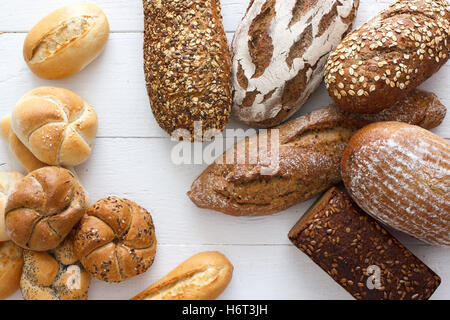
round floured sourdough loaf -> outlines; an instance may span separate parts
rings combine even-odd
[[[400,100],[439,70],[449,60],[450,44],[450,6],[446,0],[398,0],[387,9],[348,35],[331,54],[325,69],[325,81],[330,95],[337,104],[347,111],[361,113],[375,113],[388,108]]]
[[[72,91],[66,89],[50,87],[40,87],[28,93],[18,101],[12,114],[11,121],[13,131],[24,145],[41,161],[49,165],[69,167],[78,165],[87,160],[91,153],[98,127],[98,120],[95,110],[83,99]]]
[[[20,182],[23,177],[22,173],[14,172],[0,172],[0,242],[10,240],[10,237],[7,232],[5,222],[5,212],[6,204],[8,197],[10,193],[14,188],[17,183]]]
[[[11,295],[19,289],[19,284],[22,271],[23,260],[22,249],[10,241],[6,242],[0,243],[0,300],[5,299]]]
[[[232,74],[234,96],[233,113],[240,121],[255,127],[272,127],[286,120],[299,110],[322,81],[324,68],[329,54],[340,42],[345,34],[350,32],[360,0],[311,0],[307,1],[289,0],[253,0],[249,7],[235,34],[232,46],[233,59]]]
[[[64,239],[85,213],[88,207],[88,200],[83,188],[73,174],[66,169],[55,167],[45,167],[32,172],[19,182],[13,192],[9,195],[5,213],[5,220],[8,233],[13,241],[22,248],[37,251],[46,251],[56,248]]]
[[[396,122],[385,122],[370,125],[362,129],[351,139],[343,157],[342,166],[342,178],[350,194],[362,209],[387,225],[434,245],[450,246],[450,143],[428,131],[419,127]]]
[[[20,288],[24,299],[29,300],[87,300],[91,276],[85,271],[73,252],[73,232],[62,244],[55,249],[47,252],[37,252],[24,250],[24,264],[20,282]]]
[[[37,76],[49,80],[54,80],[70,76],[82,70],[98,56],[103,50],[106,44],[109,33],[109,25],[106,17],[102,10],[96,5],[87,3],[76,3],[61,8],[54,11],[44,18],[33,27],[25,39],[23,51],[24,58],[29,67]]]
[[[132,201],[115,197],[108,198],[100,200],[91,207],[81,221],[75,237],[75,253],[87,271],[96,278],[109,282],[120,282],[145,272],[153,263],[156,252],[157,243],[153,221],[149,212]]]

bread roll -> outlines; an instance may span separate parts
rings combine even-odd
[[[234,98],[233,113],[239,120],[249,125],[259,127],[272,127],[281,123],[297,112],[322,82],[324,68],[329,54],[340,42],[345,34],[350,31],[359,5],[359,0],[312,0],[308,1],[266,0],[250,1],[250,5],[235,34],[232,45],[233,61],[232,74]]]
[[[202,252],[192,257],[185,261],[160,280],[132,299],[133,300],[215,300],[225,289],[231,280],[233,271],[233,266],[225,256],[218,252]]]
[[[396,122],[388,122],[369,125],[360,131],[351,139],[343,157],[342,166],[342,176],[349,193],[362,209],[387,225],[434,245],[450,246],[450,142],[437,136],[430,132],[419,127]]]
[[[25,39],[23,51],[24,58],[30,69],[39,77],[49,80],[61,79],[77,73],[83,69],[96,58],[97,58],[104,49],[109,35],[109,25],[106,17],[102,10],[96,5],[87,3],[76,3],[61,8],[54,11],[37,23],[30,31]]]
[[[73,252],[73,238],[71,233],[60,246],[55,249],[48,252],[36,252],[28,250],[24,250],[24,264],[20,282],[20,289],[25,300],[86,300],[88,295],[88,290],[90,283],[90,275],[85,271]]]
[[[0,242],[11,240],[6,230],[5,219],[5,213],[6,203],[9,195],[16,185],[16,184],[20,182],[23,177],[23,175],[17,172],[0,172]]]
[[[91,153],[98,127],[97,116],[94,109],[84,100],[72,91],[64,89],[51,87],[42,87],[33,90],[20,99],[14,109],[11,120],[12,128],[14,132],[23,144],[41,161],[49,165],[60,166],[76,166],[87,160]]]
[[[14,293],[19,289],[19,284],[22,271],[23,261],[22,249],[13,243],[12,241],[0,243],[0,300],[6,299]]]
[[[34,156],[32,152],[21,142],[17,136],[13,131],[11,125],[11,115],[7,115],[0,120],[0,134],[12,153],[13,153],[22,166],[29,172],[36,170],[43,167],[48,165],[42,162]]]
[[[188,195],[198,207],[215,210],[235,216],[256,216],[277,213],[323,192],[341,181],[340,168],[342,156],[349,140],[357,130],[372,122],[397,120],[432,128],[440,124],[445,117],[446,109],[433,94],[416,91],[406,99],[398,103],[394,107],[378,114],[370,115],[358,115],[345,112],[335,105],[328,106],[268,131],[246,139],[240,142],[220,157],[195,180]]]
[[[184,1],[162,0],[143,0],[145,21],[144,32],[144,68],[148,92],[154,117],[162,128],[171,135],[175,130],[180,136],[202,140],[223,130],[228,122],[231,109],[231,59],[226,36],[222,23],[221,10],[219,0],[196,0]]]
[[[63,168],[51,167],[45,167],[32,172],[23,179],[9,196],[6,208],[5,219],[8,233],[13,241],[22,248],[37,251],[47,251],[55,248],[60,244],[86,212],[88,206],[87,197],[81,185],[71,172]]]
[[[134,276],[144,273],[153,263],[156,252],[157,243],[153,221],[149,212],[132,201],[115,197],[109,197],[99,201],[91,207],[81,221],[75,237],[75,252],[86,270],[95,277],[101,280],[109,282],[122,282]]]
[[[366,113],[376,113],[389,107],[403,98],[440,69],[449,60],[450,40],[450,6],[446,0],[398,0],[387,9],[359,28],[348,35],[342,42],[331,54],[325,70],[325,81],[330,95],[338,105],[349,112]]]

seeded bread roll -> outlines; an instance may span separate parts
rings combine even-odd
[[[356,131],[371,122],[397,120],[432,128],[439,125],[445,117],[446,109],[433,94],[415,90],[408,98],[398,103],[393,107],[378,114],[369,115],[349,114],[335,105],[331,105],[289,122],[265,133],[248,138],[240,142],[220,157],[195,180],[188,195],[198,207],[215,210],[235,216],[252,216],[273,214],[315,196],[341,181],[340,168],[342,156],[349,140]]]
[[[450,247],[450,142],[430,132],[419,127],[396,122],[385,122],[372,124],[359,131],[350,141],[342,160],[342,174],[343,180],[351,196],[362,209],[385,224],[431,244]]]
[[[0,242],[6,241],[10,240],[10,236],[8,234],[6,229],[5,218],[5,213],[6,205],[9,194],[13,191],[15,187],[22,179],[23,175],[17,172],[0,172]]]
[[[222,254],[218,252],[202,252],[192,257],[185,261],[160,280],[155,283],[131,300],[212,300],[217,298],[226,288],[231,280],[233,271],[233,266],[227,258]]]
[[[302,217],[289,233],[289,237],[293,244],[306,254],[338,283],[354,297],[359,300],[428,300],[442,281],[437,275],[390,234],[377,222],[358,208],[348,195],[336,188],[332,188]]]
[[[322,81],[324,68],[330,51],[338,45],[346,33],[350,32],[360,0],[315,0],[305,1],[283,0],[254,0],[250,5],[235,34],[232,45],[233,59],[232,75],[234,96],[233,113],[240,121],[255,127],[272,127],[283,122],[299,110]]]
[[[23,250],[12,242],[10,241],[0,243],[0,300],[7,298],[16,292],[19,288],[20,279],[22,271],[23,261]]]
[[[226,36],[222,23],[221,11],[219,0],[196,0],[184,1],[162,0],[143,0],[145,20],[144,49],[144,67],[149,97],[154,115],[160,127],[170,134],[179,129],[178,135],[188,139],[193,137],[199,140],[204,140],[203,134],[208,136],[222,131],[228,122],[231,108],[231,59]],[[195,128],[195,122],[199,122]]]
[[[82,264],[91,275],[101,280],[109,282],[121,282],[147,271],[153,263],[156,252],[157,243],[153,221],[149,212],[132,201],[115,197],[108,198],[100,200],[91,207],[81,221],[75,236],[75,245],[74,249]]]
[[[54,11],[39,22],[30,30],[25,40],[23,52],[26,63],[35,74],[43,79],[52,80],[64,78],[79,72],[95,59],[103,50],[106,44],[109,33],[109,25],[106,17],[102,10],[96,5],[88,3],[76,3],[61,8]]]
[[[376,113],[389,107],[402,99],[410,92],[435,73],[446,63],[449,57],[450,43],[450,8],[446,0],[399,0],[367,23],[348,35],[336,49],[331,54],[325,70],[325,81],[330,95],[338,105],[349,112],[366,113]]]

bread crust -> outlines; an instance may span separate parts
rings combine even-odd
[[[390,107],[394,103],[400,100],[439,70],[448,61],[450,48],[450,6],[446,0],[398,0],[387,9],[348,35],[331,54],[325,69],[325,81],[330,95],[338,105],[349,112],[364,113],[375,113]]]
[[[342,174],[343,180],[351,196],[361,208],[385,224],[431,244],[450,247],[450,143],[434,134],[419,127],[397,122],[385,122],[372,124],[359,131],[350,141],[342,160]]]
[[[16,184],[20,182],[23,177],[22,173],[14,172],[0,172],[0,242],[6,241],[10,240],[10,236],[8,234],[6,229],[5,218],[5,212],[7,200],[10,193],[15,188]]]
[[[235,216],[251,216],[268,215],[282,211],[298,203],[313,197],[341,181],[340,168],[342,156],[349,140],[357,130],[372,122],[398,120],[421,125],[430,128],[440,124],[445,116],[445,107],[440,104],[435,95],[416,90],[409,98],[398,103],[393,107],[379,114],[371,115],[350,114],[333,105],[318,110],[276,128],[279,134],[279,148],[271,149],[271,138],[273,130],[245,139],[228,150],[203,172],[194,182],[188,195],[199,208],[211,209]],[[265,148],[257,148],[260,140]]]
[[[25,39],[23,51],[24,58],[30,69],[38,76],[44,79],[53,80],[64,78],[79,72],[100,55],[106,44],[109,34],[109,23],[103,11],[97,5],[86,3],[76,3],[58,9],[54,11],[37,23],[30,31]]]
[[[188,259],[181,264],[164,277],[130,300],[215,300],[225,289],[231,280],[233,271],[233,266],[227,258],[222,254],[218,252],[202,252]]]
[[[23,262],[23,258],[22,249],[10,241],[0,243],[0,300],[6,299],[13,294],[19,289],[20,275],[21,277]]]
[[[336,47],[351,28],[359,5],[359,0],[321,0],[296,1],[278,0],[257,0],[252,1],[235,34],[232,45],[233,61],[232,71],[233,91],[233,114],[242,122],[254,127],[272,127],[283,122],[299,110],[322,81],[324,68],[330,51]]]
[[[175,131],[187,139],[191,137],[200,141],[206,139],[210,130],[213,135],[223,131],[228,122],[231,109],[231,58],[225,32],[223,27],[219,0],[198,0],[184,1],[162,0],[157,1],[149,0],[143,0],[145,21],[144,30],[144,68],[148,93],[153,113],[158,123],[167,133],[171,134]],[[202,128],[195,128],[195,122],[201,122]]]
[[[91,275],[101,280],[109,282],[121,282],[147,271],[153,263],[156,253],[157,243],[153,221],[149,212],[132,201],[115,197],[110,197],[97,201],[88,211],[81,221],[75,236],[75,252],[86,269]]]

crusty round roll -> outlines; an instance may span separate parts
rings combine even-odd
[[[9,196],[5,213],[5,220],[8,233],[13,241],[23,248],[35,251],[47,251],[55,248],[60,244],[86,212],[88,205],[87,197],[83,188],[73,174],[66,169],[55,167],[45,167],[30,173],[20,182]]]
[[[6,242],[0,243],[0,300],[5,299],[14,293],[19,289],[19,284],[22,271],[23,261],[22,249],[10,241]]]
[[[226,288],[231,280],[234,267],[227,258],[222,254],[218,252],[202,252],[192,257],[185,261],[164,277],[131,300],[212,300],[217,298]]]
[[[357,133],[350,141],[343,157],[342,166],[342,176],[349,193],[362,209],[387,225],[434,245],[450,246],[450,143],[434,134],[419,127],[397,122],[382,122],[367,126]]]
[[[49,165],[69,167],[78,165],[87,160],[91,153],[98,127],[98,120],[95,110],[83,99],[72,91],[66,89],[50,87],[41,87],[31,91],[18,101],[14,109],[11,120],[12,128],[14,132],[23,144],[41,161]]]
[[[13,189],[18,182],[20,182],[23,177],[22,173],[14,172],[0,172],[0,242],[11,240],[7,232],[5,222],[5,210],[8,197],[9,194]]]
[[[102,10],[96,5],[87,3],[76,3],[61,8],[54,11],[35,25],[28,34],[25,40],[23,51],[24,58],[30,69],[38,76],[45,79],[52,80],[67,77],[79,72],[100,55],[104,49],[109,35],[109,25],[106,17]]]
[[[153,221],[149,212],[132,201],[116,197],[109,197],[99,201],[89,208],[88,212],[83,218],[77,231],[75,241],[75,251],[81,262],[87,271],[96,278],[109,282],[122,282],[134,276],[144,273],[153,263],[156,252],[157,243]]]
[[[73,249],[73,236],[68,236],[60,246],[53,250],[46,252],[36,252],[28,250],[24,250],[24,264],[20,282],[20,289],[25,300],[86,300],[91,277],[84,269],[74,254]]]

